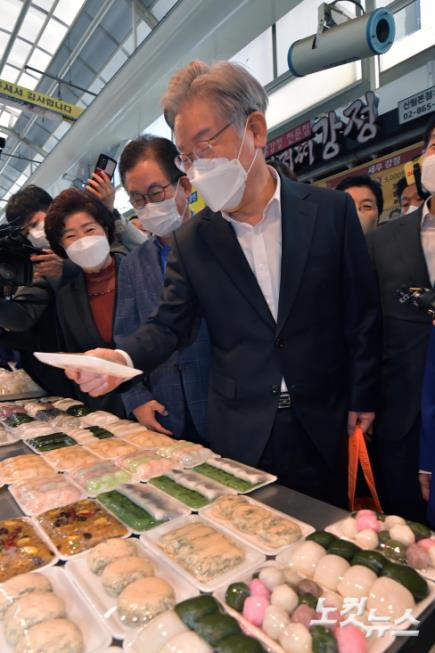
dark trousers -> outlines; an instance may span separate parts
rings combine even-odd
[[[386,514],[396,514],[415,521],[426,521],[426,513],[427,505],[422,498],[418,478],[418,459],[420,428],[420,419],[417,419],[411,430],[403,437],[398,440],[387,440],[382,437],[382,433],[375,431],[372,443],[372,459],[382,508]]]
[[[270,437],[261,458],[258,467],[277,476],[279,483],[297,491],[340,507],[346,508],[347,460],[344,450],[341,460],[337,460],[337,464],[333,470],[328,466],[302,425],[293,408],[285,408],[277,410]]]

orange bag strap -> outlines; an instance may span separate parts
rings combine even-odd
[[[372,468],[363,432],[360,426],[357,425],[353,433],[349,438],[348,449],[348,495],[350,510],[355,510],[355,496],[358,468],[358,464],[360,463],[368,487],[373,500],[375,509],[379,512],[383,512],[377,492]]]

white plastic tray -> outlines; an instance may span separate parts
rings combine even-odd
[[[43,513],[49,510],[61,507],[63,505],[68,505],[61,502],[57,502],[49,507],[46,507],[42,510],[34,512],[31,512],[25,504],[25,503],[19,500],[18,496],[17,488],[21,483],[15,483],[9,487],[9,491],[19,507],[24,514],[30,517],[33,517]],[[72,503],[80,500],[86,498],[86,496],[80,487],[71,480],[72,479],[63,478],[63,476],[59,476],[60,479],[66,481],[76,489],[79,493],[76,499],[67,502]],[[31,481],[22,481],[22,483],[27,483]],[[37,479],[31,479],[36,481]]]
[[[341,528],[341,523],[345,520],[340,520],[330,525],[325,528],[325,532],[326,531],[344,540],[350,541],[356,544],[356,541],[347,537],[343,535]],[[435,567],[430,567],[425,569],[417,569],[416,571],[424,577],[429,580],[435,582]],[[382,555],[382,548],[378,550]],[[433,532],[432,534],[434,537],[435,535]],[[434,542],[435,545],[435,539]]]
[[[273,515],[293,522],[299,526],[301,530],[301,537],[296,541],[277,548],[273,548],[264,543],[257,537],[253,534],[246,533],[239,530],[235,527],[230,519],[224,520],[213,514],[213,504],[201,508],[198,512],[203,519],[212,524],[218,524],[218,526],[229,533],[245,540],[254,548],[260,552],[268,556],[273,556],[277,555],[288,548],[299,542],[308,535],[316,530],[309,524],[270,507],[249,497],[245,497],[248,502],[256,507],[264,509]]]
[[[46,564],[32,571],[44,571],[56,565],[59,560],[59,555],[57,550],[52,544],[50,540],[47,536],[44,530],[32,518],[25,516],[20,517],[12,517],[6,519],[17,519],[28,522],[32,527],[35,531],[38,536],[48,547],[54,554],[51,560]],[[1,647],[0,651],[2,651]]]
[[[239,490],[234,490],[239,494],[248,494],[265,486],[269,485],[273,483],[277,480],[277,476],[268,473],[258,469],[231,459],[224,458],[224,460],[230,460],[236,463],[243,464],[247,468],[255,472],[260,472],[264,477],[264,481],[259,483],[248,489],[243,491]],[[213,462],[217,459],[221,459],[222,456],[216,455],[203,463],[213,466]],[[229,486],[214,479],[211,479],[229,489],[234,489],[229,487]],[[231,474],[237,478],[240,478],[235,474]],[[197,471],[194,467],[192,471]],[[205,478],[209,478],[208,476]]]
[[[212,593],[215,597],[229,614],[239,621],[244,631],[258,639],[271,653],[286,653],[279,643],[273,640],[264,633],[262,629],[252,624],[245,619],[242,614],[228,606],[225,601],[225,593],[228,586],[223,587]],[[387,634],[380,638],[373,637],[366,640],[367,644],[367,653],[385,653],[396,639],[392,634]],[[417,619],[424,611],[435,599],[435,585],[429,583],[430,592],[427,598],[423,601],[417,604],[413,612],[413,616]],[[246,574],[235,579],[241,582],[247,582],[256,570],[252,570],[251,575]],[[270,566],[284,566],[277,564],[277,561],[268,561],[261,567]]]
[[[175,497],[168,493],[162,489],[156,486],[152,483],[152,479],[149,479],[150,483],[149,484],[165,494],[165,495],[178,503],[183,506],[187,507],[190,511],[197,512],[202,509],[200,508],[191,507],[180,498]],[[238,493],[234,490],[221,484],[215,482],[217,486],[221,489],[221,495],[234,495]],[[163,476],[167,476],[173,480],[177,483],[183,488],[188,489],[181,485],[177,479],[171,477],[170,472],[161,475]],[[207,502],[203,507],[205,507],[211,503],[211,500],[207,499],[207,497],[197,490],[194,490],[199,494],[204,497]],[[191,472],[194,470],[189,470],[187,471]],[[209,480],[208,477],[203,477]],[[199,475],[201,478],[203,476]]]
[[[41,398],[47,396],[47,393],[42,389],[38,390],[20,393],[7,395],[8,394],[0,394],[0,402],[12,401],[16,401],[28,399],[32,399]]]
[[[14,435],[10,430],[4,429],[4,434],[5,440],[0,440],[0,447],[7,446],[8,446],[17,442],[20,441],[19,435],[15,436]]]
[[[29,439],[33,439],[35,437],[40,437],[38,436],[32,436],[28,439],[24,440],[25,443],[28,448],[34,453],[38,455],[43,455],[41,454],[46,453],[48,452],[43,452],[39,450],[35,447],[29,443]],[[65,448],[63,447],[57,447],[56,449]],[[69,446],[76,446],[75,444],[73,445],[66,445]],[[80,444],[76,441],[75,442],[76,444]],[[41,437],[45,437],[45,433],[44,435]],[[73,440],[72,436],[67,436],[72,438]],[[49,435],[51,434],[46,434]]]
[[[103,439],[99,439],[95,437],[90,432],[91,440],[85,441],[82,444],[85,448],[102,461],[105,462],[111,462],[115,464],[119,467],[122,465],[114,462],[118,460],[123,457],[118,455],[110,457],[104,455],[96,449],[91,446],[100,443],[105,443],[108,445],[114,442],[121,443],[129,446],[130,447],[134,447],[134,451],[129,454],[123,454],[131,456],[139,455],[144,452],[139,448],[123,439],[118,437],[115,437]]]
[[[34,356],[42,362],[55,367],[63,369],[72,368],[91,371],[100,374],[105,374],[124,379],[130,379],[142,374],[142,371],[125,365],[111,362],[95,356],[88,356],[84,354],[34,352]]]
[[[48,578],[52,585],[54,593],[65,601],[67,617],[65,617],[75,623],[82,633],[84,644],[84,648],[83,653],[101,653],[102,647],[107,647],[111,642],[111,636],[107,628],[102,619],[91,612],[74,585],[69,579],[68,576],[62,568],[58,567],[44,570],[44,575]],[[0,651],[3,653],[14,653],[15,647],[8,644],[4,636],[4,627],[3,620],[0,624]]]
[[[135,629],[125,625],[118,616],[117,605],[117,599],[108,595],[103,589],[101,578],[90,571],[86,557],[80,557],[68,562],[65,567],[66,572],[89,602],[92,608],[105,622],[113,637],[117,639],[123,639],[130,634],[134,636]],[[197,595],[196,589],[177,574],[160,558],[144,547],[142,543],[136,540],[138,556],[149,557],[154,567],[155,574],[168,582],[174,588],[176,603]]]
[[[184,578],[202,592],[212,592],[218,589],[221,585],[229,584],[236,578],[261,565],[266,557],[240,539],[232,534],[230,535],[218,526],[212,525],[216,530],[221,532],[235,542],[245,553],[245,560],[238,566],[206,583],[200,582],[181,565],[176,561],[169,557],[160,547],[158,543],[161,536],[183,526],[200,522],[210,525],[195,514],[178,519],[176,523],[172,522],[164,524],[141,535],[140,539],[144,544],[147,549],[150,548],[158,556],[162,557]]]
[[[83,557],[88,553],[90,549],[87,549],[78,553],[70,555],[65,555],[60,552],[53,542],[48,534],[37,521],[38,517],[29,518],[36,527],[44,534],[45,540],[50,543],[50,548],[54,551],[57,556],[58,560],[65,561],[65,562],[73,559]],[[111,513],[103,506],[97,502],[99,506],[117,520],[121,525],[127,531],[124,535],[120,536],[114,536],[117,537],[126,538],[131,536],[131,530],[127,526]],[[108,539],[113,536],[108,535]],[[91,499],[95,501],[95,497]]]
[[[177,511],[178,515],[172,519],[166,521],[163,523],[177,523],[180,518],[191,514],[191,510],[183,504],[177,501],[168,495],[162,492],[157,488],[150,485],[149,488],[153,491],[163,496],[165,500],[173,504],[173,509]],[[131,533],[138,536],[145,532],[154,529],[148,529],[145,531],[138,531],[131,528],[112,510],[102,502],[99,501],[99,495],[96,495],[95,499],[102,505],[105,510],[109,512],[120,521],[128,528],[130,529]],[[122,484],[113,490],[123,495],[133,503],[135,503],[131,498],[121,492]],[[153,528],[157,528],[164,524],[159,524],[160,525]],[[140,508],[142,507],[138,504],[135,504]],[[146,511],[143,507],[142,509]]]

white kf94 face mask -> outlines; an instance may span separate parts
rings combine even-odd
[[[110,252],[110,246],[106,236],[102,235],[86,236],[77,240],[65,249],[68,258],[83,269],[91,269],[98,268],[106,259]]]
[[[422,184],[428,193],[435,196],[435,155],[431,155],[424,159],[421,166],[421,180]]]
[[[182,214],[180,216],[176,203],[176,199],[179,188],[178,183],[174,197],[155,203],[148,202],[143,208],[137,211],[137,215],[143,227],[155,235],[160,237],[164,237],[170,234],[181,226],[188,206],[186,198],[186,204]]]
[[[42,249],[51,247],[50,246],[45,234],[44,221],[40,221],[34,228],[29,229],[27,237],[30,242],[34,247]]]
[[[186,174],[197,190],[203,197],[208,207],[214,212],[223,211],[230,212],[239,206],[245,191],[247,178],[255,161],[258,151],[257,149],[247,172],[239,160],[245,138],[247,127],[246,123],[242,140],[237,158],[232,160],[225,157],[206,159],[196,159]]]

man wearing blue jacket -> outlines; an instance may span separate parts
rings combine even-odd
[[[191,217],[188,199],[191,189],[190,181],[175,166],[174,161],[177,151],[173,143],[166,139],[152,136],[142,136],[129,143],[123,151],[120,161],[120,173],[123,184],[144,227],[153,234],[152,238],[134,250],[122,261],[118,281],[118,302],[115,321],[115,340],[134,333],[141,323],[146,322],[158,304],[163,285],[167,259],[171,248],[172,232]],[[150,373],[144,382],[135,385],[123,393],[123,401],[127,414],[133,414],[137,420],[150,429],[180,438],[200,441],[206,439],[206,418],[208,375],[210,351],[208,335],[204,322],[200,322],[196,339],[193,343],[176,353]]]

